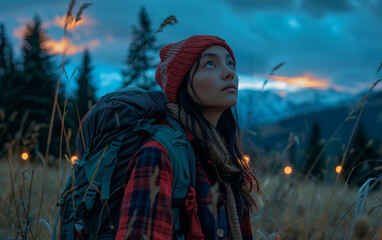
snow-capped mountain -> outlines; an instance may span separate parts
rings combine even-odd
[[[356,99],[354,95],[350,93],[336,91],[332,89],[327,90],[309,89],[305,89],[294,92],[289,92],[273,90],[264,91],[250,90],[243,89],[239,93],[237,108],[240,127],[243,128],[255,125],[258,125],[274,123],[286,118],[306,113],[314,112],[326,109],[334,108],[355,103]]]
[[[256,137],[251,139],[257,146],[284,149],[289,143],[291,135],[298,140],[299,144],[306,144],[309,138],[313,124],[318,124],[320,128],[320,134],[323,140],[334,137],[329,151],[336,152],[344,144],[348,144],[350,138],[355,127],[361,124],[365,127],[367,136],[371,139],[382,141],[382,91],[373,91],[365,102],[366,91],[365,91],[349,98],[347,102],[339,101],[337,105],[330,101],[328,105],[322,104],[322,109],[315,111],[310,110],[301,114],[288,117],[276,122],[264,122],[259,126],[253,129]],[[321,103],[323,103],[324,95],[316,95],[321,97]],[[360,105],[356,104],[362,100]],[[255,126],[250,125],[251,128]]]

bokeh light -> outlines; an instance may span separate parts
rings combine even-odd
[[[74,154],[71,158],[71,162],[72,164],[76,164],[78,159],[79,158],[75,155]]]
[[[250,162],[250,156],[248,155],[244,155],[243,157],[245,161],[245,162],[248,166]]]
[[[284,169],[284,173],[287,175],[290,175],[293,171],[292,167],[288,166],[287,165]]]
[[[21,155],[21,158],[25,161],[29,159],[29,154],[27,152],[23,152]]]
[[[336,166],[335,170],[338,175],[342,170],[342,167],[343,166],[340,165]]]

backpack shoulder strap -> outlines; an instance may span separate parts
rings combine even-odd
[[[165,148],[168,153],[173,170],[174,177],[173,188],[173,199],[184,199],[189,186],[195,187],[196,181],[196,167],[194,151],[188,138],[182,126],[174,119],[167,117],[166,119],[174,129],[166,125],[155,125],[149,120],[140,120],[135,130],[136,131],[144,130],[150,133],[150,137],[160,143]]]
[[[180,159],[184,165],[188,165],[189,166],[190,178],[190,186],[194,188],[195,188],[196,182],[196,164],[194,151],[185,131],[181,124],[179,122],[172,118],[167,116],[166,119],[173,128],[177,131],[181,132],[183,137],[186,142],[186,151],[187,149],[186,155],[189,158],[184,157],[180,157],[182,158]]]
[[[180,228],[180,222],[179,220],[180,210],[184,205],[189,186],[195,187],[196,183],[196,164],[194,152],[190,142],[182,126],[175,120],[169,117],[165,117],[173,128],[165,125],[152,125],[144,119],[139,125],[140,129],[150,132],[151,138],[157,141],[165,148],[168,153],[173,171],[172,201],[172,206],[173,224],[174,232],[177,232]],[[177,239],[184,239],[184,237],[177,236]]]
[[[184,129],[179,122],[170,117],[166,117],[166,119],[170,124],[173,128],[182,133],[183,138],[185,138],[186,144],[186,152],[182,153],[181,158],[176,160],[178,167],[176,179],[176,183],[174,175],[174,181],[175,187],[173,187],[172,209],[173,219],[173,235],[172,239],[185,240],[184,234],[182,234],[180,221],[179,217],[181,208],[183,208],[185,204],[185,198],[187,193],[188,187],[185,192],[177,187],[178,182],[184,182],[185,180],[181,178],[186,175],[182,175],[179,166],[180,165],[184,166],[188,166],[188,170],[190,174],[189,185],[195,189],[196,181],[196,163],[194,151],[190,142]],[[173,160],[172,165],[176,164]]]
[[[111,181],[113,172],[116,165],[118,161],[117,159],[117,155],[121,146],[125,134],[121,134],[110,142],[104,149],[98,152],[92,156],[93,161],[80,161],[80,166],[83,162],[88,182],[90,183],[88,188],[85,192],[83,200],[85,203],[87,209],[90,210],[93,206],[97,191],[97,189],[101,188],[101,199],[108,199],[110,194]]]

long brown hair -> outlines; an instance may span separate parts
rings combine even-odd
[[[216,129],[220,135],[224,138],[227,144],[227,149],[234,164],[240,171],[240,174],[233,179],[221,179],[217,173],[215,173],[215,177],[220,179],[220,180],[230,184],[234,193],[236,202],[237,210],[239,217],[243,216],[244,211],[248,209],[247,207],[252,206],[257,207],[256,202],[251,194],[252,189],[260,193],[259,183],[258,179],[254,176],[241,151],[241,145],[240,132],[237,121],[237,113],[235,108],[229,108],[223,112],[217,124]],[[178,102],[180,106],[186,114],[187,122],[195,123],[197,121],[203,130],[202,135],[214,128],[201,114],[205,108],[202,104],[197,104],[190,95],[187,90],[188,83],[190,82],[191,90],[198,101],[198,97],[193,88],[193,78],[200,62],[200,57],[196,63],[196,67],[191,75],[190,71],[183,81],[178,93]],[[209,153],[205,139],[207,139],[206,135],[201,138],[195,138],[196,151],[203,154],[198,154],[201,158],[202,162],[210,159]],[[191,126],[186,126],[188,131],[193,135],[197,137],[195,126],[195,124],[191,124]],[[220,147],[225,147],[218,144],[216,145]],[[213,142],[217,143],[217,139]]]

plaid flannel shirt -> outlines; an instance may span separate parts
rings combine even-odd
[[[116,239],[142,239],[145,234],[148,239],[167,240],[172,238],[173,230],[173,224],[171,202],[171,196],[173,181],[173,176],[171,164],[167,153],[163,146],[154,140],[150,140],[145,143],[133,157],[127,171],[132,172],[126,186],[121,211],[120,221]],[[197,156],[195,156],[197,173],[195,190],[196,192],[197,214],[204,237],[199,239],[215,239],[218,230],[219,232],[217,239],[228,239],[229,231],[227,223],[226,201],[226,197],[223,191],[219,191],[218,207],[218,217],[217,222],[208,207],[211,203],[211,188],[213,185],[207,176],[209,168],[203,165]],[[249,214],[247,210],[241,221],[241,227],[243,240],[253,240]],[[150,189],[152,179],[156,166],[158,166],[159,171],[155,181],[155,187]],[[197,223],[191,222],[189,226]]]

